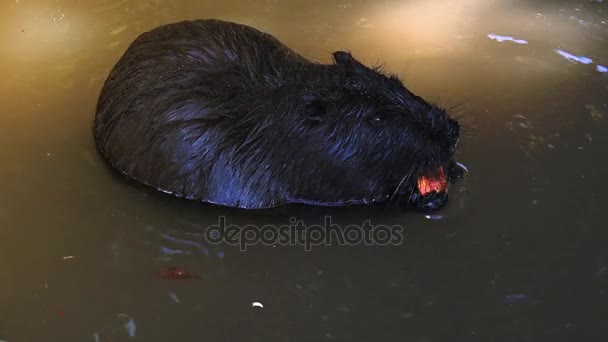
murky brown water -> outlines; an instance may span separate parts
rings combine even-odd
[[[77,0],[3,0],[0,6],[0,236],[0,340],[5,341],[257,341],[597,341],[605,339],[608,310],[608,233],[605,222],[608,131],[608,75],[601,66],[608,66],[608,3],[600,1],[364,1],[309,1],[251,0],[247,1]],[[330,52],[346,48],[366,63],[382,62],[388,70],[403,75],[410,90],[449,107],[459,105],[468,138],[461,145],[460,158],[472,172],[455,190],[441,220],[427,220],[423,215],[376,208],[326,208],[288,207],[270,211],[245,212],[176,200],[128,183],[110,171],[96,152],[90,131],[98,93],[109,70],[136,35],[160,24],[186,19],[213,17],[245,23],[270,32],[307,57],[329,62]],[[405,226],[405,242],[398,246],[322,246],[307,252],[301,247],[253,246],[243,253],[235,246],[206,244],[201,234],[222,215],[232,223],[288,224],[291,216],[319,224],[326,214],[339,224],[373,222]],[[163,267],[174,264],[201,276],[193,280],[163,280],[157,274]],[[590,64],[570,62],[555,49],[594,60]],[[488,34],[514,37],[519,42],[490,40]]]

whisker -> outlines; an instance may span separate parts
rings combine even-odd
[[[407,198],[406,207],[409,207],[410,203],[412,199],[412,196],[415,190],[413,187],[410,191],[410,192]]]
[[[453,106],[447,108],[444,110],[448,112],[452,111],[457,108],[461,107],[464,103],[465,102],[460,102],[462,103],[459,103]]]
[[[413,173],[413,171],[409,171],[411,172],[405,174],[403,178],[401,180],[399,184],[396,188],[389,200],[388,202],[389,204],[392,203],[393,200],[396,195],[403,184],[408,183],[409,183],[409,179]],[[407,182],[406,180],[407,178]]]

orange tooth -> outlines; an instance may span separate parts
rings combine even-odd
[[[437,169],[436,173],[429,175],[424,175],[419,177],[417,183],[420,194],[424,196],[434,191],[439,193],[440,192],[447,191],[448,187],[447,175],[446,174],[443,167]]]

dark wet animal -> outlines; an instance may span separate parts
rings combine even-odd
[[[133,42],[112,70],[101,91],[94,124],[94,135],[98,148],[115,169],[133,179],[175,196],[228,206],[252,209],[273,207],[289,203],[336,206],[391,201],[399,198],[414,199],[421,206],[437,207],[445,203],[445,193],[434,193],[429,197],[417,193],[416,180],[423,175],[443,167],[453,171],[453,156],[459,137],[459,125],[445,111],[410,92],[396,76],[383,74],[380,69],[365,66],[345,51],[333,52],[333,64],[323,64],[309,60],[285,46],[272,36],[247,26],[218,20],[194,20],[165,25],[142,34]]]

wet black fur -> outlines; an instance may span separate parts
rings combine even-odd
[[[431,105],[405,88],[399,79],[363,65],[346,52],[334,52],[334,64],[326,65],[307,60],[269,35],[247,26],[216,20],[196,20],[165,25],[143,34],[134,41],[110,73],[100,95],[94,126],[94,135],[99,149],[116,169],[134,179],[176,196],[242,208],[264,208],[297,202],[324,205],[338,205],[387,201],[400,188],[399,193],[406,193],[414,188],[416,175],[424,170],[447,164],[451,159],[459,134],[459,125],[441,109]]]

